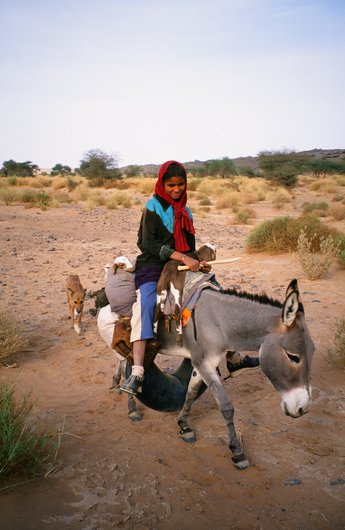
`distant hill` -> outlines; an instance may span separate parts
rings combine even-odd
[[[345,149],[313,149],[299,152],[298,153],[310,158],[329,159],[340,161],[345,155]],[[259,162],[259,157],[248,156],[246,157],[238,157],[232,159],[237,168],[245,167],[253,169],[255,172],[258,168]],[[155,175],[159,172],[160,165],[150,164],[140,166],[144,175]],[[203,165],[211,160],[202,161],[198,160],[192,161],[182,162],[187,170],[193,170]],[[125,166],[120,168],[124,173],[128,166]]]

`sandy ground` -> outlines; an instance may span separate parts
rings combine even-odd
[[[252,292],[262,292],[282,300],[289,281],[297,276],[309,327],[316,346],[312,375],[314,403],[310,413],[296,420],[282,415],[278,395],[260,370],[223,382],[235,405],[237,427],[252,465],[243,472],[233,467],[227,445],[225,424],[210,393],[206,392],[193,406],[190,420],[198,435],[196,444],[186,444],[179,437],[175,414],[162,414],[139,405],[144,415],[142,422],[134,423],[127,418],[127,397],[109,392],[115,358],[97,334],[96,319],[88,312],[94,301],[86,301],[82,333],[79,337],[71,327],[63,285],[67,274],[78,273],[86,289],[93,290],[103,287],[103,265],[122,252],[134,258],[136,252],[136,235],[140,214],[139,209],[107,211],[101,208],[86,212],[80,205],[69,205],[61,208],[43,211],[15,206],[0,206],[1,268],[0,283],[1,305],[12,310],[29,340],[30,350],[16,359],[18,368],[0,367],[0,377],[15,383],[18,391],[31,390],[36,403],[34,419],[38,427],[62,432],[55,470],[47,477],[0,490],[0,530],[59,529],[101,530],[117,528],[150,530],[159,529],[306,529],[345,529],[345,414],[344,371],[328,367],[325,357],[331,335],[330,325],[336,317],[345,315],[345,273],[334,264],[325,278],[312,282],[307,279],[294,255],[247,255],[244,250],[244,240],[251,226],[231,226],[224,214],[212,213],[205,219],[195,219],[199,243],[212,240],[218,246],[218,258],[241,256],[241,262],[217,268],[217,278],[227,287],[237,286]],[[260,203],[258,221],[273,214],[264,203]],[[161,357],[157,362],[166,369],[177,362]],[[2,481],[0,488],[6,488],[10,483]]]

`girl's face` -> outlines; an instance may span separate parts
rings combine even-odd
[[[186,181],[183,177],[175,176],[171,177],[164,182],[164,189],[168,196],[175,201],[178,201],[186,190]]]

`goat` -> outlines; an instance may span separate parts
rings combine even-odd
[[[181,317],[182,297],[185,280],[186,271],[178,271],[179,261],[171,260],[164,266],[157,285],[157,302],[155,314],[155,328],[160,315],[164,313],[166,327],[169,331],[171,319],[176,322],[176,341],[178,345],[182,346],[182,326]],[[216,249],[212,244],[208,243],[199,248],[196,252],[191,253],[192,257],[200,261],[213,261],[216,257]]]

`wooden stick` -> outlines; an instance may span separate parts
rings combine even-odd
[[[242,258],[238,257],[236,258],[229,258],[216,260],[210,261],[205,262],[210,265],[216,265],[220,264],[236,262]],[[178,268],[179,271],[189,270],[189,267],[185,265],[179,265]]]

